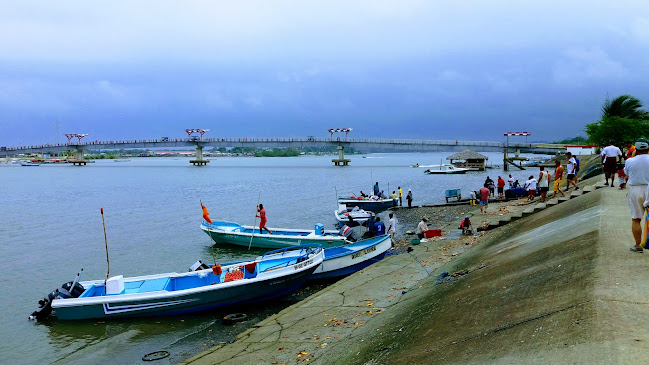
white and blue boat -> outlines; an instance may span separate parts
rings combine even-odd
[[[387,198],[380,198],[376,199],[353,196],[347,197],[338,197],[338,205],[346,205],[347,208],[359,207],[359,208],[367,211],[378,212],[397,206],[398,202],[397,199]]]
[[[184,273],[171,273],[125,278],[121,275],[109,278],[104,285],[104,280],[89,281],[68,283],[41,301],[42,307],[31,315],[37,318],[47,317],[46,306],[48,301],[56,317],[63,320],[169,315],[185,313],[266,300],[290,294],[299,288],[324,260],[324,250],[319,247],[300,247],[289,255],[277,253],[269,253],[253,261],[233,264],[222,267],[221,271],[208,269]]]
[[[325,249],[325,255],[323,263],[318,267],[307,280],[313,280],[326,279],[340,277],[352,274],[365,268],[374,263],[382,260],[392,245],[392,241],[390,235],[384,235],[363,240],[349,245]]]
[[[203,221],[201,225],[201,229],[212,238],[215,243],[221,243],[248,247],[263,248],[267,249],[292,247],[305,244],[319,244],[324,248],[339,246],[350,242],[343,236],[339,235],[337,230],[324,230],[323,224],[316,224],[314,230],[269,228],[272,234],[267,232],[261,233],[257,227],[247,226],[243,226],[233,222],[215,221],[211,224]]]

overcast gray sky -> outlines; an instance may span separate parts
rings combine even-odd
[[[632,94],[649,106],[649,1],[379,1],[244,1],[0,1],[0,146],[67,141],[62,133],[91,133],[90,139],[106,140],[186,136],[184,128],[209,128],[209,137],[271,137],[328,136],[327,128],[353,127],[352,137],[501,140],[505,131],[531,131],[534,140],[549,141],[583,135],[584,124],[599,120],[600,107],[607,95]]]

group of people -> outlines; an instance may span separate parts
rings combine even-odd
[[[369,196],[361,190],[360,192],[360,196],[367,199],[372,200],[384,199],[388,199],[384,192],[384,190],[380,190],[378,181],[373,185],[373,191],[374,195]],[[390,199],[398,199],[399,206],[403,206],[403,190],[399,185],[398,190],[393,190]],[[409,188],[406,197],[407,203],[409,208],[412,208],[412,203],[413,197],[412,192]]]

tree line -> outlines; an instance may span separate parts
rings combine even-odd
[[[588,136],[588,142],[595,145],[604,146],[612,142],[616,145],[620,146],[627,142],[633,142],[639,138],[644,137],[649,137],[649,112],[643,109],[643,105],[641,101],[634,97],[629,95],[623,95],[611,100],[607,98],[601,108],[602,115],[599,121],[586,125],[585,130]]]

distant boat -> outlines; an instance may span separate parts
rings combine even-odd
[[[438,166],[440,165],[422,165],[416,164],[414,165],[410,165],[410,167],[417,168],[428,168]]]
[[[26,163],[21,163],[21,166],[40,166],[40,164],[32,163],[28,163],[28,162]]]
[[[445,165],[435,165],[437,166],[424,171],[425,174],[463,174],[470,170],[467,168],[460,168],[453,165],[447,164],[443,164]]]
[[[284,255],[280,253],[267,253],[256,260],[228,265],[221,268],[207,269],[184,273],[169,273],[126,278],[120,275],[109,278],[106,282],[102,280],[66,283],[41,301],[41,308],[31,315],[37,319],[46,318],[52,309],[59,320],[77,320],[81,319],[171,315],[260,301],[287,295],[298,289],[322,262],[324,258],[323,248],[316,248],[300,248],[298,252],[290,255]]]
[[[304,244],[320,244],[324,248],[343,245],[348,243],[345,237],[338,234],[338,231],[330,230],[325,231],[324,226],[320,224],[316,224],[314,230],[269,228],[272,234],[264,233],[260,233],[258,227],[244,226],[232,222],[218,221],[214,221],[211,225],[204,220],[201,225],[201,229],[213,239],[217,243],[223,243],[247,247],[264,248],[283,248],[296,246]]]
[[[354,196],[353,195],[348,197],[338,197],[338,205],[344,205],[348,208],[358,207],[367,211],[377,212],[385,210],[395,206],[397,206],[397,199],[388,198],[378,199],[366,198]]]
[[[112,161],[117,162],[128,162],[131,160],[129,159],[115,159]]]

